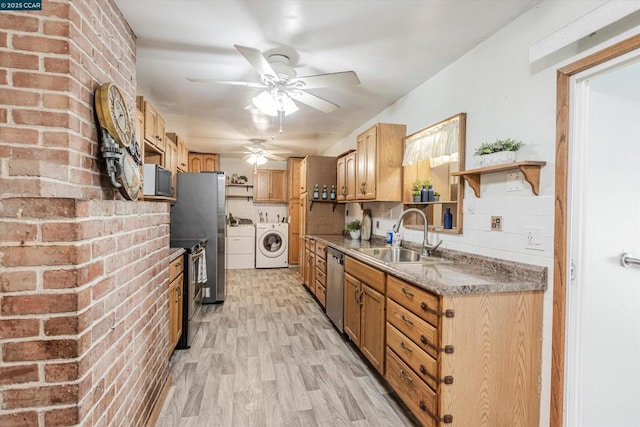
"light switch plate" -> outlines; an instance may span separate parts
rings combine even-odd
[[[525,249],[539,250],[543,251],[545,250],[544,233],[544,227],[531,227],[525,227]]]
[[[491,230],[494,231],[502,231],[502,217],[500,216],[491,216]]]
[[[519,172],[513,172],[507,174],[507,191],[510,192],[515,191],[519,191],[523,189],[523,181],[522,174]]]

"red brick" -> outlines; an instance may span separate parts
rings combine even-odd
[[[63,289],[74,288],[78,286],[77,275],[77,271],[74,267],[74,269],[54,270],[48,270],[43,273],[43,281],[45,289]]]
[[[20,342],[7,342],[3,344],[3,359],[6,362],[33,361],[55,359],[65,359],[77,357],[77,342],[74,340],[66,340],[55,340]]]
[[[0,123],[7,123],[8,111],[6,108],[0,108]]]
[[[5,89],[0,89],[0,104],[4,104],[8,105],[34,107],[39,105],[40,99],[40,95],[36,92],[24,90],[16,90],[4,88]]]
[[[39,335],[39,320],[35,319],[2,319],[0,322],[0,339],[9,339],[30,337]]]
[[[72,246],[55,246],[36,246],[14,247],[0,247],[0,259],[5,267],[56,265],[65,265],[74,264],[77,259],[76,247]]]
[[[69,34],[69,22],[65,21],[56,21],[48,20],[44,22],[43,30],[45,35],[68,36]]]
[[[92,294],[93,300],[98,300],[100,299],[114,290],[116,286],[113,276],[109,276],[104,278],[92,287]]]
[[[54,94],[44,94],[43,99],[44,107],[51,109],[69,109],[70,99],[68,95]]]
[[[66,316],[64,317],[57,317],[48,319],[44,321],[44,331],[46,336],[73,335],[78,333],[78,316]]]
[[[95,241],[92,244],[92,257],[95,258],[101,257],[108,254],[115,252],[116,242],[115,238],[111,237],[110,238],[106,238]]]
[[[7,43],[8,37],[6,32],[0,31],[0,47],[7,47],[8,45]]]
[[[5,272],[0,273],[0,292],[5,293],[34,290],[36,289],[36,283],[37,279],[35,271],[21,271],[9,272],[5,271]]]
[[[49,411],[45,412],[45,427],[64,426],[70,426],[78,424],[79,416],[78,407],[69,407],[71,408],[56,409]]]
[[[70,143],[69,143],[71,136],[68,132],[58,132],[51,130],[47,130],[49,131],[43,132],[43,145],[46,147],[55,147],[66,148],[70,146]]]
[[[78,361],[66,363],[57,363],[45,364],[45,381],[50,383],[53,382],[69,382],[78,379]]]
[[[77,385],[57,385],[53,386],[43,386],[24,389],[11,389],[3,391],[3,407],[6,409],[12,409],[39,406],[49,406],[61,404],[68,404],[77,403]]]
[[[69,50],[69,42],[64,39],[54,39],[46,37],[34,36],[26,36],[14,35],[12,39],[13,48],[17,50],[39,52],[50,54],[68,54]]]
[[[7,127],[3,126],[0,130],[0,140],[6,143],[23,144],[39,144],[39,134],[40,134],[37,130],[21,128],[15,128]]]
[[[7,71],[5,70],[0,70],[0,84],[7,85]]]
[[[20,53],[14,52],[4,52],[0,57],[0,65],[1,67],[17,69],[24,69],[37,70],[39,67],[39,59],[37,55]]]
[[[70,18],[70,10],[68,2],[59,3],[47,2],[42,5],[45,9],[47,16],[52,17],[56,17],[66,19]]]
[[[11,296],[5,296],[0,300],[2,305],[1,312],[4,315],[14,315],[37,314],[72,312],[76,310],[77,306],[77,294],[43,294],[45,295]]]
[[[104,274],[104,261],[98,260],[88,265],[84,266],[78,270],[78,282],[81,284],[89,283],[100,277]]]
[[[20,242],[35,241],[37,237],[37,226],[34,224],[30,224],[22,222],[0,222],[0,242]]]
[[[70,69],[70,63],[68,59],[64,58],[44,58],[44,70],[49,73],[69,74]]]
[[[0,415],[0,426],[7,427],[32,427],[38,425],[38,414],[32,410],[27,412],[20,412],[12,414]]]
[[[4,13],[0,14],[0,28],[7,30],[16,30],[22,32],[37,32],[39,29],[39,22],[37,18],[33,17],[29,17],[22,15],[18,15],[4,12]]]
[[[8,366],[0,367],[0,386],[4,386],[12,384],[18,384],[30,382],[34,382],[39,380],[38,368],[38,364],[29,364],[31,365]]]
[[[20,87],[46,90],[67,91],[70,87],[69,76],[56,76],[43,74],[20,72],[15,72],[13,75],[13,82],[15,87]]]
[[[70,127],[70,117],[68,113],[62,113],[37,110],[13,110],[13,119],[16,124],[46,126],[60,128],[66,128]]]
[[[77,224],[70,222],[58,222],[54,223],[42,224],[42,242],[66,242],[79,240],[77,238]]]
[[[75,217],[76,209],[76,202],[74,199],[54,198],[23,197],[21,198],[6,198],[0,200],[0,217],[7,218],[31,218],[36,219],[43,218],[50,219],[71,218]]]

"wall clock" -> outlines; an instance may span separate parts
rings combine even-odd
[[[129,147],[133,137],[133,124],[129,115],[129,111],[122,92],[113,82],[109,82],[102,85],[96,90],[95,97],[95,102],[96,112],[100,125],[105,128],[118,144],[123,147]]]

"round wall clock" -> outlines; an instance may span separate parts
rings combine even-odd
[[[133,124],[130,117],[128,108],[122,92],[114,83],[110,82],[102,85],[95,91],[95,100],[96,112],[100,125],[107,130],[120,146],[127,147],[131,144],[133,133]]]
[[[119,189],[120,193],[128,200],[137,200],[142,183],[141,179],[140,168],[131,155],[125,150],[123,150],[123,154],[121,166],[123,171],[117,179],[117,182],[122,185]]]

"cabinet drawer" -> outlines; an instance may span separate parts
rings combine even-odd
[[[254,253],[254,248],[255,242],[252,237],[241,237],[226,237],[227,249],[227,254],[231,255],[238,254],[245,255],[249,255]]]
[[[315,264],[318,270],[321,270],[322,272],[326,272],[326,260],[316,256],[315,260]]]
[[[436,360],[418,346],[410,339],[404,335],[390,323],[386,323],[386,331],[387,346],[392,350],[424,381],[434,390],[437,390],[438,364]]]
[[[324,286],[326,286],[326,273],[318,268],[316,268],[316,280]]]
[[[396,303],[392,299],[387,299],[387,321],[397,328],[401,332],[412,340],[416,344],[432,356],[437,359],[439,351],[438,349],[439,341],[438,330],[415,314]]]
[[[305,239],[305,248],[310,250],[310,251],[314,252],[315,245],[315,241],[311,239]]]
[[[437,415],[437,395],[404,363],[387,347],[386,354],[386,369],[385,378],[397,394],[416,417],[424,426],[431,427],[436,427],[437,423],[429,414]]]
[[[436,327],[439,325],[439,316],[435,313],[439,312],[439,297],[415,286],[407,283],[392,276],[387,277],[387,296],[427,321]]]
[[[169,282],[173,282],[176,277],[182,274],[183,270],[183,256],[179,256],[179,257],[175,259],[170,263],[169,270]]]
[[[385,293],[385,273],[367,265],[351,257],[345,257],[345,271],[365,283],[372,288],[383,294]]]
[[[326,260],[326,245],[322,243],[318,242],[316,242],[315,249],[315,253],[321,258]]]
[[[326,289],[324,285],[322,284],[317,280],[316,279],[316,283],[315,294],[317,298],[322,306],[323,307],[325,307],[326,303]]]

